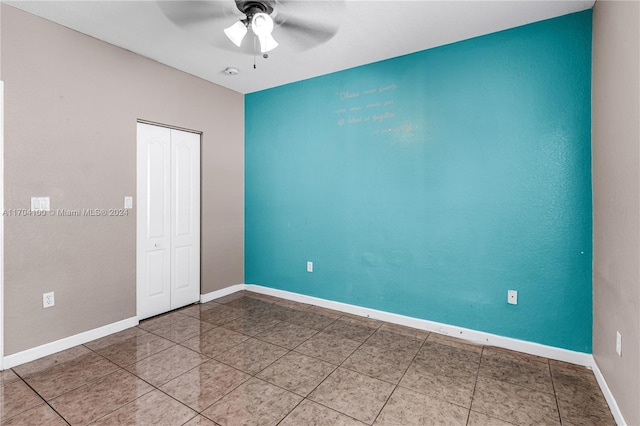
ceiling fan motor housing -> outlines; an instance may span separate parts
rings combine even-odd
[[[265,13],[269,15],[273,12],[273,8],[274,2],[265,0],[261,1],[251,0],[235,0],[238,10],[246,15],[249,21],[253,15],[257,13]]]

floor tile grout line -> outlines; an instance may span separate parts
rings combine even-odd
[[[420,347],[416,353],[408,364],[400,378],[397,383],[392,382],[388,380],[373,376],[367,373],[356,370],[347,366],[342,365],[362,347],[377,347],[374,345],[368,345],[364,341],[360,346],[345,359],[339,366],[340,367],[348,370],[368,377],[374,379],[388,383],[392,385],[399,385],[400,382],[413,362],[419,351],[422,347],[422,342]]]
[[[149,332],[154,332],[150,330],[140,326],[141,324],[144,326],[146,322],[150,322],[152,321],[159,320],[166,317],[167,318],[174,316],[179,316],[184,317],[179,320],[193,319],[197,319],[181,312],[181,309],[178,309],[161,314],[151,317],[140,320],[137,326],[141,330]],[[159,327],[152,327],[155,328],[163,328],[164,326]]]
[[[516,359],[506,361],[506,362],[517,365],[518,367],[531,368],[530,365],[535,364],[545,365],[545,370],[546,376],[552,384],[552,391],[539,389],[534,386],[504,379],[495,378],[494,376],[480,374],[480,376],[493,380],[501,381],[508,384],[518,386],[529,390],[530,391],[543,393],[555,396],[555,392],[553,386],[553,379],[551,375],[549,359],[545,358],[545,361],[526,361],[526,357],[524,362]],[[488,360],[496,356],[485,354],[483,351],[482,361]],[[507,349],[497,348],[501,352],[508,351]],[[485,346],[486,348],[495,349],[494,347],[489,346]],[[481,362],[481,371],[484,363]],[[501,362],[505,362],[503,359]],[[491,368],[489,365],[487,368]]]
[[[307,398],[274,383],[272,383],[267,380],[257,377],[260,373],[274,364],[282,358],[292,352],[293,350],[279,346],[278,347],[288,350],[287,352],[259,371],[254,374],[241,370],[236,367],[226,364],[223,362],[212,358],[212,360],[241,372],[250,376],[248,379],[240,383],[232,389],[225,393],[219,398],[198,413],[198,414],[203,416],[210,420],[215,421],[204,415],[202,413],[220,401],[225,397],[252,379],[256,379],[277,387],[302,398],[300,402],[287,413],[278,423],[279,424],[285,418],[301,403]],[[234,346],[235,347],[242,343],[241,341],[239,344]],[[221,352],[222,354],[229,350]],[[269,343],[268,341],[263,343]]]
[[[164,391],[161,387],[174,380],[180,377],[197,368],[199,368],[204,364],[210,361],[213,361],[235,370],[253,377],[252,375],[237,368],[223,363],[222,362],[203,354],[198,352],[200,355],[204,356],[208,359],[194,367],[163,383],[157,386],[152,384],[140,377],[132,373],[141,380],[153,387],[155,389],[180,403],[193,411],[197,413],[195,417],[202,414],[203,410],[204,411],[230,393],[251,379],[249,378],[240,383],[224,394],[219,398],[215,401],[210,404],[202,410],[197,410],[189,406],[185,403],[172,396],[172,395]],[[188,422],[194,418],[192,418],[186,421]],[[203,416],[207,418],[209,417]]]
[[[204,411],[205,410],[200,411],[194,409],[183,402],[174,397],[161,389],[160,388],[159,386],[155,386],[151,385],[155,388],[153,389],[156,390],[160,392],[168,397],[172,399],[196,413],[196,416],[201,414],[202,411]],[[180,375],[174,378],[174,379],[180,377]],[[164,383],[165,384],[169,382]]]
[[[56,413],[67,425],[71,426],[71,423],[60,413],[38,392],[16,371],[12,369],[12,370],[26,386],[27,386],[37,395],[42,399],[44,403]],[[16,414],[17,415],[10,417],[12,418],[25,412],[38,407],[36,406]],[[5,420],[1,423],[3,423],[11,418]]]
[[[245,333],[239,332],[234,330],[230,330],[257,340],[261,342],[274,345],[287,350],[287,352],[282,355],[266,366],[259,371],[253,374],[240,370],[233,366],[228,365],[221,361],[215,359],[213,360],[229,367],[237,370],[249,375],[251,378],[244,381],[226,393],[218,399],[209,405],[198,413],[200,415],[209,408],[214,405],[218,402],[241,386],[246,383],[253,378],[264,382],[282,389],[287,392],[291,393],[302,398],[290,411],[286,413],[284,417],[278,421],[278,424],[282,422],[291,412],[305,400],[307,399],[306,397],[298,394],[276,384],[268,381],[257,376],[265,370],[293,351],[294,350],[269,342],[263,341],[258,337],[249,335]],[[300,344],[314,336],[321,331],[313,329],[317,332],[306,339]],[[242,341],[228,350],[221,352],[223,353],[227,352],[242,343]],[[222,325],[219,327],[229,330]],[[271,328],[275,328],[278,324],[277,324]],[[242,316],[238,318],[247,318]],[[279,321],[281,323],[287,321]],[[289,323],[295,325],[297,324]],[[231,321],[235,321],[236,319]]]
[[[365,343],[363,341],[359,346],[346,357],[341,363],[337,365],[317,357],[315,357],[297,352],[298,354],[308,356],[312,358],[320,360],[332,365],[336,367],[310,391],[303,399],[303,401],[306,400],[319,404],[325,407],[346,416],[356,419],[355,418],[339,411],[326,406],[308,397],[313,394],[329,377],[337,371],[346,360],[359,348]],[[310,337],[296,347],[297,348],[305,342],[312,338]],[[314,336],[318,334],[330,325],[317,332]],[[292,410],[286,415],[288,416],[293,410]],[[295,347],[294,350],[290,350],[295,352]],[[332,324],[336,321],[334,321],[330,324]]]
[[[259,372],[254,374],[250,372],[241,369],[235,366],[228,364],[223,361],[213,357],[209,357],[215,361],[240,371],[247,374],[254,376],[263,370],[267,368],[292,351],[292,350],[279,346],[277,347],[288,351],[286,353],[279,357],[274,361],[269,364],[264,368],[259,371]],[[230,351],[244,343],[250,339],[247,339],[222,352],[217,353],[216,356],[220,355],[225,354]],[[270,344],[270,343],[262,341],[258,339],[254,339],[262,343]],[[278,345],[273,345],[276,346]]]
[[[301,343],[297,344],[294,348],[289,348],[285,346],[280,345],[276,343],[270,342],[266,340],[260,339],[260,335],[264,333],[260,333],[254,336],[257,339],[263,342],[278,346],[287,349],[292,350],[296,348],[314,336],[322,331],[314,328],[301,326],[301,325],[294,324],[287,321],[282,320],[279,324],[273,327],[274,328],[283,323],[289,324],[308,329],[309,330],[313,330],[314,332],[312,335],[304,339]],[[269,330],[272,331],[272,329]]]
[[[152,356],[165,350],[169,349],[177,344],[167,339],[145,330],[139,329],[160,338],[168,341],[172,343],[172,345],[164,349],[159,350],[159,351],[146,356],[131,363],[123,365],[121,365],[112,360],[108,357],[104,355],[97,350],[86,346],[86,343],[82,345],[91,351],[99,355],[121,368],[128,372],[131,372],[127,368]],[[131,337],[133,338],[126,339],[121,342],[115,344],[121,344],[137,338],[138,336]]]
[[[136,377],[151,386],[151,389],[143,394],[138,396],[130,401],[128,401],[125,403],[119,406],[113,410],[99,417],[92,420],[91,420],[89,424],[93,424],[98,421],[110,415],[128,405],[133,403],[137,400],[147,395],[155,390],[159,390],[156,387],[140,378],[137,375]]]
[[[200,355],[204,356],[208,359],[194,367],[163,383],[156,386],[138,375],[121,367],[120,368],[147,384],[152,388],[149,391],[120,406],[114,410],[96,419],[92,420],[91,424],[110,415],[124,407],[133,403],[137,400],[147,395],[155,390],[178,402],[180,404],[197,413],[194,417],[192,417],[185,422],[186,423],[190,421],[201,413],[175,398],[171,395],[163,391],[160,387],[196,368],[200,367],[204,363],[213,359],[199,352]],[[174,345],[158,352],[156,354],[163,352],[175,346],[182,346],[174,342]],[[130,364],[131,366],[138,362]],[[143,359],[150,358],[147,357]]]
[[[287,323],[287,324],[299,326],[305,328],[314,330],[315,332],[314,334],[308,337],[304,340],[295,346],[294,348],[290,349],[286,347],[273,343],[264,341],[267,343],[269,343],[282,347],[291,351],[293,351],[309,340],[314,337],[318,334],[322,332],[327,328],[336,322],[340,317],[339,318],[335,318],[332,322],[328,324],[324,327],[320,329],[317,329],[309,327],[303,326],[284,320],[280,321],[283,323]],[[335,335],[339,337],[340,337],[357,342],[357,341],[332,333],[326,333],[329,334]],[[313,358],[323,360],[321,361],[329,362],[320,358],[314,357],[310,355],[307,355]],[[259,337],[256,336],[255,338],[262,341]],[[296,351],[296,353],[303,355],[306,355],[301,353]],[[361,344],[356,350],[361,346],[363,342]],[[372,333],[373,334],[376,332]]]
[[[483,355],[484,357],[485,346],[483,345],[480,352],[480,356],[476,373],[476,378],[474,382],[474,386],[471,395],[471,399],[468,412],[467,415],[467,420],[466,424],[468,425],[470,420],[471,414],[471,409],[473,406],[474,399],[479,377],[480,377],[480,370],[482,363]]]
[[[182,344],[186,342],[188,339],[182,342],[177,344],[178,345],[195,352],[221,363],[214,356],[217,356],[227,352],[237,347],[251,338],[249,335],[248,338],[231,346],[229,348],[219,352],[217,352],[212,356],[206,354],[197,350],[191,348]],[[218,328],[223,328],[228,331],[233,331],[220,326],[206,332],[194,337],[198,337],[203,335]],[[244,333],[243,336],[247,336]],[[241,332],[237,334],[242,334]],[[231,367],[233,366],[228,366]]]
[[[190,349],[183,346],[178,343],[165,338],[165,340],[171,341],[172,345],[166,348],[162,349],[155,353],[127,365],[126,367],[130,367],[141,362],[159,354],[169,350],[177,346],[181,346],[186,349]],[[162,338],[164,338],[162,336],[158,336],[158,335],[154,333],[150,333]],[[123,367],[120,367],[130,372],[127,368]],[[112,362],[114,361],[109,361]]]
[[[397,387],[411,391],[427,397],[431,398],[462,408],[466,410],[470,410],[470,408],[455,402],[436,396],[429,395],[417,390],[401,385],[400,383],[404,377],[404,374],[398,383]],[[415,360],[419,353],[418,351],[411,362],[409,366],[405,371],[405,375],[411,365]],[[434,342],[432,342],[437,344],[449,347],[450,346],[445,344]],[[424,340],[423,346],[427,343],[428,337]],[[456,347],[452,347],[455,349],[459,349]],[[429,335],[432,333],[430,331]],[[467,350],[465,349],[460,349],[462,350]]]
[[[128,371],[112,361],[100,354],[87,347],[83,344],[80,344],[75,347],[83,346],[84,347],[91,352],[107,361],[112,364],[116,367],[114,370],[109,372],[93,378],[75,387],[53,397],[49,399],[52,400],[76,390],[86,385],[93,383],[120,370]],[[48,402],[48,400],[38,392],[26,381],[28,380],[22,377],[14,368],[10,369],[24,382],[40,396],[44,400]]]
[[[213,358],[187,347],[183,346],[178,343],[171,342],[175,344],[167,348],[161,350],[155,353],[133,363],[129,364],[125,367],[117,365],[121,369],[133,375],[144,382],[153,387],[159,390],[159,386],[162,386],[188,372],[213,359]],[[136,364],[157,355],[176,347],[177,345],[185,349],[193,352],[208,359],[203,362],[201,362],[196,366],[190,368],[184,372],[162,383],[157,386],[151,383],[150,382],[134,372],[126,368],[127,367],[131,367]]]
[[[198,411],[198,414],[202,415],[207,418],[209,418],[202,414],[205,411],[220,401],[225,397],[246,383],[254,377],[255,376],[250,376],[250,377],[243,381],[239,383],[227,392],[223,393],[224,394],[201,410],[200,411],[196,410],[194,411]]]
[[[556,387],[553,372],[551,368],[551,364],[548,359],[547,361],[549,369],[549,373],[551,378],[552,387],[553,387],[554,394],[556,405],[558,412],[558,417],[561,425],[564,423],[563,420],[560,408],[560,406],[558,398],[558,394],[556,390]]]
[[[321,331],[327,328],[342,318],[349,318],[352,316],[356,318],[356,322],[360,316],[346,313],[339,311],[334,311],[340,314],[337,318],[332,318],[322,314],[317,312],[311,312],[318,315],[322,315],[328,318],[332,319],[332,321],[318,331]],[[309,304],[301,304],[305,306],[301,309],[291,307],[287,304],[283,305],[276,302],[264,302],[269,304],[274,305],[304,313],[306,313],[315,305]],[[374,329],[377,331],[385,322],[384,321],[374,320],[378,322],[378,327],[372,327],[366,324],[361,324]],[[295,322],[287,321],[286,319],[280,321],[307,328],[311,328],[304,325],[296,324]],[[238,298],[222,304],[225,305],[239,299]],[[244,295],[240,297],[247,297],[251,298],[250,295]],[[361,318],[371,319],[367,316]]]
[[[377,328],[364,341],[347,356],[345,358],[334,370],[334,371],[327,376],[322,382],[315,387],[313,391],[308,394],[311,395],[325,380],[333,374],[340,368],[344,368],[352,372],[352,370],[342,366],[357,350],[361,348],[370,337],[377,332],[382,324],[379,324]],[[377,417],[384,407],[390,396],[395,390],[396,386],[394,384],[394,388],[385,401],[385,402],[370,424],[372,425],[375,421]],[[359,419],[355,419],[361,422],[363,423],[367,423]],[[368,377],[370,376],[363,374]],[[355,372],[361,374],[363,373]],[[380,380],[379,378],[375,380]],[[341,413],[346,414],[347,413]],[[353,339],[348,339],[351,340]],[[384,382],[387,383],[389,382]],[[338,410],[333,410],[336,411]]]
[[[508,381],[480,375],[480,368],[478,371],[478,376],[476,380],[476,385],[479,378],[483,377],[486,379],[517,387],[518,388],[524,389],[529,392],[532,392],[549,395],[551,393],[542,391],[525,386],[521,384],[515,383]],[[484,412],[471,410],[478,413],[480,413],[491,418],[497,419],[505,423],[514,424],[509,421],[497,417],[491,414],[488,414]],[[555,387],[554,382],[552,377],[551,379],[553,388],[554,388],[553,396],[556,401],[556,407],[558,404],[557,397],[555,391]],[[550,376],[552,376],[551,372],[549,359],[545,359],[548,365]],[[559,407],[558,408],[558,418],[560,422],[559,425],[562,425],[562,422],[560,414]],[[481,364],[484,357],[484,350],[487,346],[483,344],[483,357],[481,357]],[[475,386],[474,388],[474,398],[475,396]]]
[[[289,348],[269,341],[264,340],[259,337],[259,335],[255,336],[255,338],[266,343],[268,343],[287,349],[292,351],[299,346],[316,335],[322,331],[308,328],[311,330],[315,331],[315,333],[308,337],[298,344],[293,348]],[[283,321],[281,322],[285,322],[287,321]],[[286,324],[290,324],[292,323],[288,323]],[[294,325],[296,324],[291,324]]]
[[[524,389],[530,392],[541,393],[549,396],[556,397],[555,390],[551,392],[537,389],[528,386],[523,384],[510,381],[481,374],[479,377],[490,380],[503,383],[508,385],[513,386]],[[552,383],[553,386],[553,380]]]
[[[321,332],[331,324],[336,321],[335,320],[320,330],[298,325],[287,321],[288,320],[282,320],[281,323],[285,323],[299,326],[305,328],[311,329],[315,331],[315,333],[307,338],[291,349],[280,345],[262,340],[256,336],[252,337],[262,342],[274,345],[284,349],[288,350],[288,352],[258,372],[255,376],[269,367],[274,364],[279,360],[290,353],[295,351],[295,353],[301,355],[306,356],[310,356],[296,351],[294,350]],[[312,358],[326,362],[328,361],[313,357]]]
[[[164,394],[190,409],[197,412],[196,416],[190,418],[187,422],[200,414],[200,413],[163,391],[160,387],[191,370],[198,367],[204,363],[210,361],[211,358],[199,353],[200,355],[204,356],[208,359],[194,367],[163,383],[157,386],[151,383],[135,373],[119,366],[123,370],[149,385],[151,389],[143,394],[124,404],[99,418],[92,420],[93,423],[109,415],[130,404],[156,390]],[[171,342],[175,344],[154,354],[144,358],[145,359],[177,346],[182,346],[177,343]],[[140,360],[134,363],[128,365],[130,366],[136,364],[143,360]]]
[[[276,426],[280,424],[287,417],[300,405],[305,401],[308,401],[324,406],[324,407],[343,415],[348,415],[346,414],[326,406],[316,401],[309,399],[308,397],[317,387],[317,386],[305,396],[301,395],[275,383],[269,381],[263,378],[257,377],[258,372],[254,378],[255,378],[269,384],[302,398],[294,407],[290,410],[286,414],[276,425]],[[327,377],[331,374],[338,368],[336,367],[332,372],[327,375]],[[321,384],[326,378],[321,381]],[[354,417],[348,416],[352,418]]]
[[[302,404],[304,401],[308,401],[311,403],[316,404],[328,409],[341,415],[344,416],[348,417],[358,422],[365,424],[367,424],[367,423],[354,417],[353,416],[343,412],[337,410],[326,405],[321,402],[313,400],[307,397],[304,397],[302,401],[298,405]],[[291,410],[287,415],[283,420],[289,415],[290,415],[293,410]]]
[[[284,415],[284,417],[277,422],[275,426],[277,426],[281,424],[290,414],[306,400],[307,400],[306,397],[303,397],[291,410]]]
[[[180,425],[181,426],[185,426],[185,425],[193,420],[199,416],[201,416],[201,414],[197,413],[199,414],[197,414],[193,417],[190,418]]]
[[[395,384],[393,389],[376,415],[372,423],[372,426],[376,422],[378,418],[388,403],[391,397],[399,387],[402,380],[420,352],[424,346],[430,334],[429,332],[422,341],[418,349],[405,369],[403,373],[396,384]]]
[[[322,379],[305,397],[306,400],[311,394],[315,392],[320,385],[340,367],[340,365],[337,365],[321,359],[316,357],[312,357],[308,355],[297,353],[304,356],[308,356],[314,359],[316,359],[327,363],[333,366],[334,366],[333,370]]]

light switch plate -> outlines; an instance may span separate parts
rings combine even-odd
[[[125,196],[124,201],[124,208],[127,209],[131,209],[133,205],[133,197],[129,196]]]
[[[517,300],[518,296],[518,292],[515,290],[508,290],[508,300],[507,300],[509,304],[517,305],[518,301]]]
[[[309,261],[307,261],[307,272],[313,272],[313,262]]]
[[[50,211],[50,198],[48,197],[31,197],[31,211]]]

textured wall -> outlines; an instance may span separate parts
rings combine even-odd
[[[590,114],[591,10],[245,96],[245,282],[286,290],[584,352],[591,352],[592,286]],[[519,290],[519,305],[506,304],[507,289]],[[305,272],[306,260],[314,261],[314,273]]]
[[[52,209],[122,208],[124,196],[136,194],[136,119],[142,119],[202,131],[202,293],[243,282],[243,97],[244,96],[2,4],[2,76],[5,82],[5,209],[29,208],[30,196],[50,196]],[[135,208],[128,217],[5,217],[5,355],[10,354],[136,315],[135,284]],[[42,310],[42,292],[55,291],[56,307]]]
[[[640,2],[599,1],[593,11],[593,191],[594,259],[593,263],[594,311],[593,354],[620,408],[628,425],[640,425],[640,145]],[[622,358],[615,353],[616,331],[622,334]]]

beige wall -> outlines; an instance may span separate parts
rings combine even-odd
[[[1,61],[2,55],[2,32],[1,28],[2,18],[2,12],[3,8],[1,6],[0,8],[0,80],[2,80],[2,59]]]
[[[124,196],[136,193],[136,119],[142,119],[202,131],[202,294],[243,282],[243,175],[243,99],[242,95],[10,7],[2,5],[2,77],[5,83],[5,209],[29,208],[30,196],[51,196],[51,209],[122,208]],[[117,321],[135,316],[135,210],[127,217],[5,217],[5,356]],[[55,291],[56,307],[42,309],[42,292]]]
[[[628,424],[640,425],[640,145],[640,2],[598,1],[594,8],[593,23],[593,69],[592,114],[594,221],[594,321],[593,348],[594,356]],[[616,330],[621,333],[623,357],[618,357],[615,351]]]

